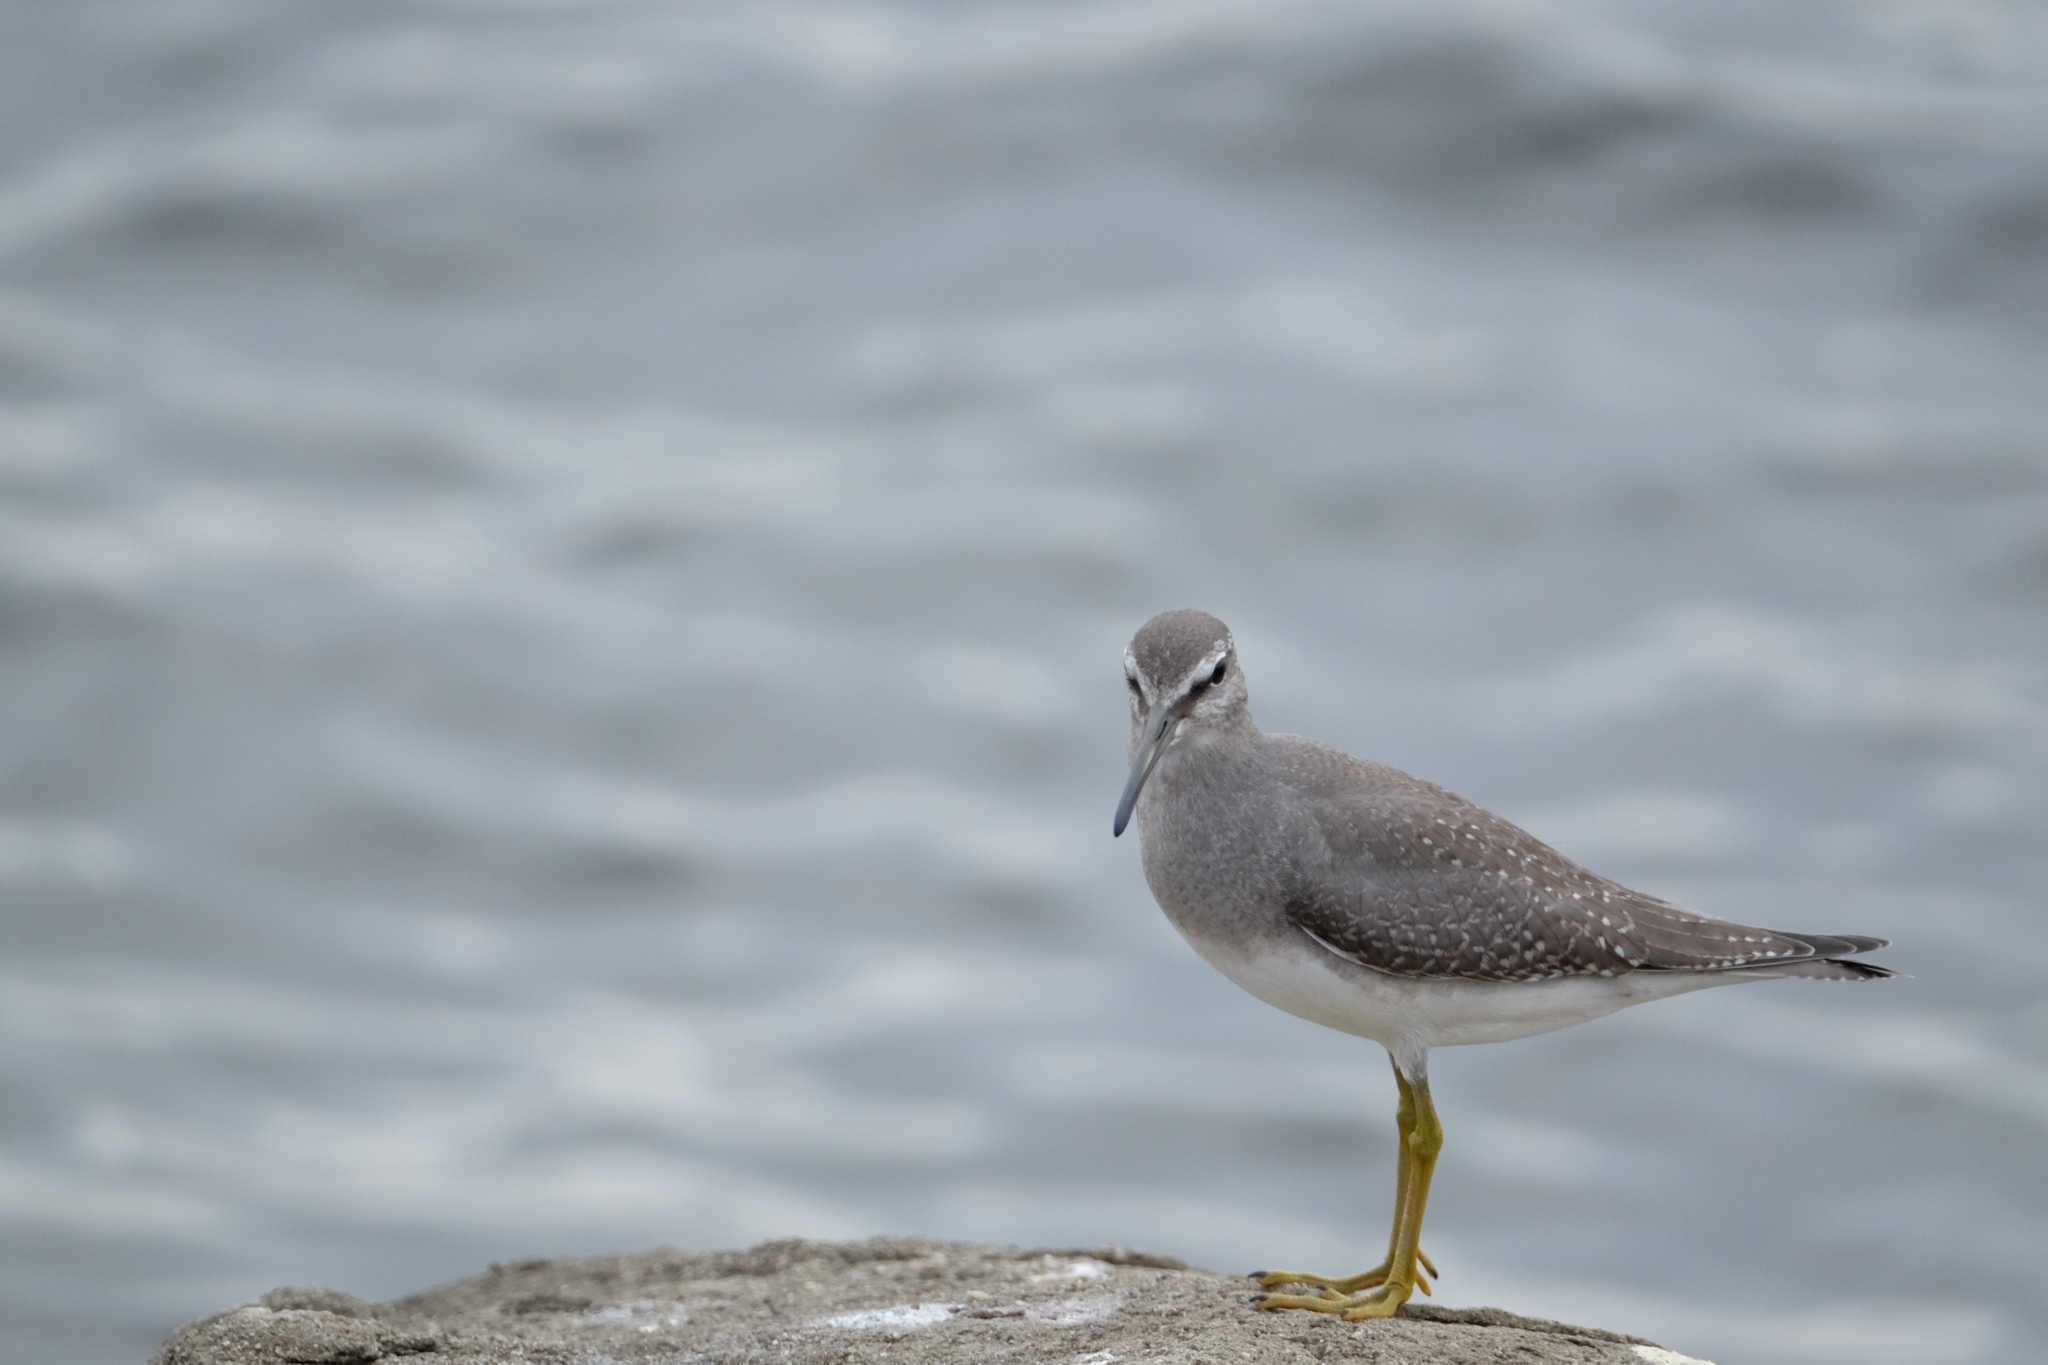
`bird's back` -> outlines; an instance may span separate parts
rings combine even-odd
[[[1258,735],[1253,739],[1257,768],[1284,794],[1276,805],[1293,813],[1286,837],[1291,853],[1282,909],[1289,923],[1331,951],[1376,970],[1409,976],[1511,982],[1579,976],[1612,977],[1640,971],[1752,971],[1848,977],[1888,975],[1883,969],[1828,959],[1884,946],[1880,939],[1777,931],[1700,916],[1597,875],[1512,823],[1431,782],[1291,735]]]

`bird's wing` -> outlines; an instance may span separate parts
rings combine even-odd
[[[1328,858],[1310,866],[1287,891],[1287,913],[1297,928],[1331,952],[1367,968],[1403,976],[1498,981],[1527,981],[1651,970],[1720,971],[1774,967],[1881,947],[1883,940],[1774,931],[1696,915],[1593,874],[1518,827],[1440,788],[1396,771],[1357,763],[1341,784],[1326,782],[1312,800]]]

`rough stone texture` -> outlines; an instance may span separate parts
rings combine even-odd
[[[1544,1362],[1696,1365],[1685,1358],[1619,1334],[1518,1317],[1495,1310],[1412,1305],[1396,1320],[1354,1325],[1324,1315],[1255,1313],[1248,1279],[1194,1270],[1171,1258],[1112,1248],[1031,1250],[880,1238],[861,1243],[769,1242],[745,1251],[691,1254],[670,1251],[584,1260],[539,1260],[494,1266],[484,1275],[382,1305],[327,1289],[278,1289],[251,1305],[186,1326],[160,1349],[153,1365],[477,1365],[518,1362],[522,1365],[723,1365],[727,1362],[775,1362],[779,1365],[914,1365],[922,1361],[1055,1362],[1063,1365],[1381,1362],[1385,1365],[1540,1365]]]

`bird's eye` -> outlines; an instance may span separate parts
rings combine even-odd
[[[1142,700],[1142,692],[1139,683],[1135,677],[1127,674],[1126,678],[1129,689],[1134,698]]]
[[[1209,678],[1210,684],[1220,684],[1226,676],[1227,660],[1219,660]]]

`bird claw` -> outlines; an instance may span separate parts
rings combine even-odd
[[[1358,1275],[1338,1278],[1281,1270],[1258,1272],[1253,1277],[1262,1289],[1271,1290],[1293,1284],[1313,1286],[1324,1291],[1324,1297],[1343,1297],[1378,1287],[1388,1282],[1391,1272],[1391,1260]],[[1416,1253],[1416,1265],[1410,1269],[1415,1286],[1427,1294],[1433,1293],[1429,1277],[1441,1278],[1440,1273],[1427,1254],[1418,1249]]]
[[[1427,1275],[1418,1266],[1413,1275],[1413,1287],[1426,1296],[1433,1296],[1433,1287]],[[1321,1297],[1328,1299],[1343,1299],[1349,1297],[1346,1293],[1330,1286],[1321,1288]],[[1372,1283],[1359,1286],[1360,1290],[1376,1288],[1385,1283],[1384,1277]]]
[[[1412,1286],[1396,1281],[1356,1295],[1337,1295],[1324,1297],[1278,1294],[1259,1295],[1253,1300],[1254,1306],[1263,1311],[1298,1310],[1341,1315],[1346,1321],[1357,1322],[1393,1316],[1409,1297]]]

